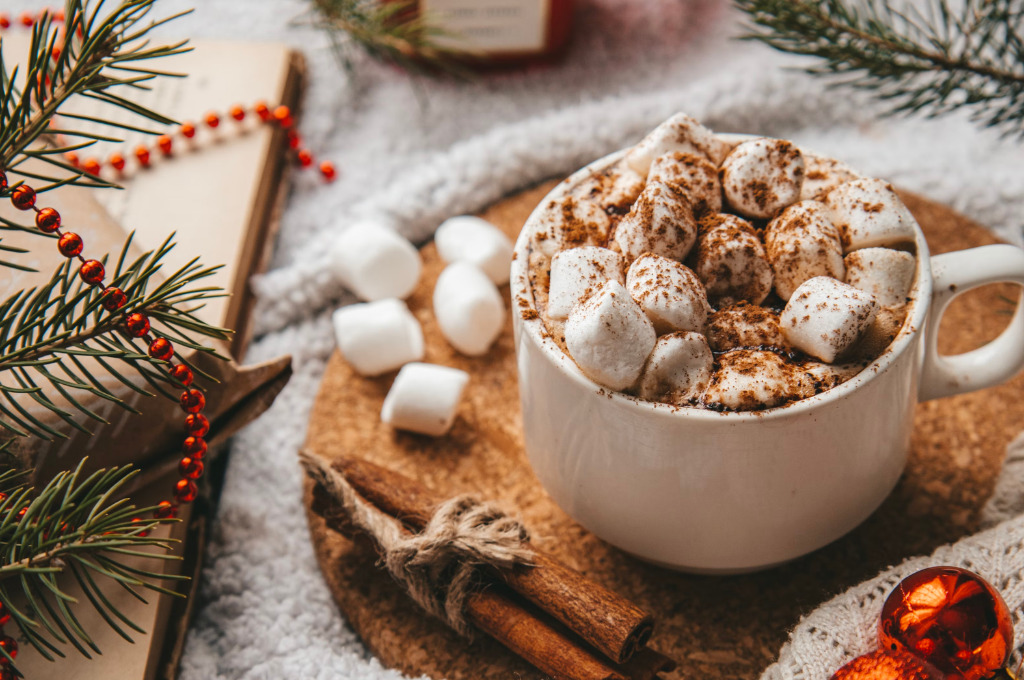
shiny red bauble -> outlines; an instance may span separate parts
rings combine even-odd
[[[206,442],[201,436],[187,436],[183,442],[183,452],[194,459],[201,459],[205,456],[208,447]]]
[[[1013,633],[1011,617],[1007,606],[997,591],[977,574],[962,568],[944,566],[924,569],[907,577],[890,594],[883,606],[879,628],[879,639],[882,650],[908,652],[931,664],[951,679],[980,680],[989,676],[1004,665],[1012,648]]]
[[[31,210],[35,204],[36,198],[36,193],[34,189],[28,185],[22,184],[15,188],[12,193],[10,199],[12,204],[19,210]]]
[[[150,322],[146,315],[139,312],[135,312],[128,315],[125,320],[125,326],[129,335],[133,337],[141,337],[147,334],[150,329]]]
[[[185,429],[191,435],[197,437],[204,437],[209,431],[210,425],[209,420],[203,415],[198,413],[186,416],[185,423]]]
[[[105,275],[105,269],[102,263],[97,260],[88,260],[81,264],[79,271],[79,275],[84,282],[91,285],[96,285],[102,282]]]
[[[57,211],[51,207],[44,207],[36,215],[35,221],[38,228],[45,233],[54,233],[61,225],[61,217]]]
[[[113,312],[123,307],[127,302],[127,296],[122,290],[116,287],[108,287],[103,290],[102,295],[101,303],[106,310]]]
[[[65,257],[70,258],[78,256],[82,252],[83,246],[83,242],[80,236],[72,232],[65,232],[60,237],[58,241],[58,251]]]
[[[206,402],[205,397],[202,392],[196,389],[190,389],[185,391],[181,394],[180,401],[181,408],[187,413],[192,414],[200,413],[205,406]]]
[[[179,471],[182,477],[192,480],[196,480],[202,476],[204,468],[204,463],[198,459],[186,456],[181,459],[179,465]]]
[[[171,342],[164,338],[155,338],[150,344],[148,350],[148,354],[152,357],[159,360],[168,361],[174,356],[174,349]]]
[[[189,367],[183,364],[177,364],[169,369],[170,376],[184,386],[188,386],[192,384],[194,377],[193,373]]]
[[[188,503],[194,501],[198,493],[197,485],[191,479],[180,479],[175,485],[174,493],[176,500],[180,503]]]

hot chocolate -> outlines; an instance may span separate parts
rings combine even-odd
[[[902,328],[916,269],[913,218],[886,182],[861,177],[838,162],[805,152],[787,140],[722,138],[681,113],[659,126],[614,164],[583,179],[541,208],[543,217],[530,236],[531,315],[539,313],[548,334],[595,384],[645,400],[713,410],[756,410],[777,407],[818,394],[853,377],[883,353]]]

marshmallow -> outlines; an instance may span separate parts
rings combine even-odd
[[[480,218],[466,215],[450,218],[439,226],[435,234],[435,243],[441,259],[446,262],[466,261],[477,266],[497,285],[504,285],[509,279],[513,248],[511,240],[499,229],[490,223]]]
[[[827,363],[832,363],[858,340],[875,319],[879,307],[872,295],[829,277],[815,277],[803,283],[792,295],[781,316],[782,330],[787,340],[793,347]]]
[[[632,261],[644,253],[649,252],[680,260],[686,257],[692,247],[697,235],[697,225],[690,202],[677,186],[656,182],[649,182],[629,212],[616,226],[614,240],[627,261]]]
[[[698,278],[689,268],[674,260],[648,253],[635,260],[627,272],[626,286],[631,296],[649,318],[658,334],[669,333],[675,331],[691,331],[702,332],[710,309],[703,286]]]
[[[625,214],[636,200],[644,188],[645,184],[644,178],[621,161],[601,172],[595,177],[598,183],[597,192],[590,194],[595,198],[606,213]]]
[[[874,320],[854,346],[847,353],[844,357],[854,360],[872,361],[882,355],[897,337],[903,326],[907,315],[907,305],[881,307]]]
[[[800,195],[800,200],[813,200],[822,201],[831,190],[843,183],[857,178],[857,174],[846,165],[836,160],[812,155],[805,155],[805,172]]]
[[[745,300],[759,305],[771,291],[773,275],[764,250],[752,226],[743,219],[727,214],[707,216],[701,223],[703,233],[698,243],[695,271],[705,286],[708,298],[722,306]]]
[[[679,186],[698,214],[706,212],[721,212],[722,207],[721,186],[716,166],[709,161],[704,156],[681,152],[672,152],[659,157],[652,163],[648,177],[648,183],[660,182]]]
[[[845,272],[842,245],[837,228],[832,224],[830,212],[824,204],[814,201],[802,201],[788,207],[768,224],[765,233],[765,249],[773,270],[775,290],[782,299],[788,300],[792,294],[804,281],[817,276],[829,276],[843,281]]]
[[[833,222],[840,228],[845,252],[880,246],[887,247],[914,241],[916,221],[888,183],[878,179],[858,179],[843,184],[829,192],[825,200],[833,215]]]
[[[772,217],[785,207],[799,200],[804,174],[804,159],[798,148],[788,141],[768,138],[759,138],[739,144],[727,157],[721,167],[722,186],[727,202],[739,213],[747,217],[767,219]]]
[[[784,350],[788,348],[782,333],[778,314],[770,309],[756,305],[741,303],[716,311],[710,315],[705,331],[709,345],[717,353],[739,348],[764,348],[769,347]]]
[[[684,404],[696,399],[706,387],[710,378],[713,361],[712,353],[705,339],[701,334],[693,332],[677,332],[660,337],[646,362],[638,388],[639,397],[652,401],[659,401],[667,397],[677,404]]]
[[[424,354],[424,340],[420,324],[403,301],[393,298],[373,302],[349,305],[335,311],[332,318],[337,344],[342,355],[359,374],[373,376],[396,369],[409,362],[421,360]]]
[[[338,276],[344,285],[363,301],[373,301],[388,298],[405,298],[413,291],[419,280],[422,265],[417,249],[407,240],[388,227],[374,222],[360,222],[352,225],[339,236],[332,250]]]
[[[565,340],[568,351],[583,373],[599,384],[614,390],[624,390],[635,384],[656,341],[656,334],[651,322],[618,281],[611,280],[603,283],[592,296],[574,308],[565,326]]]
[[[791,401],[811,396],[816,393],[816,381],[810,378],[800,366],[771,351],[737,349],[718,356],[718,368],[713,375],[703,397],[703,402],[710,405],[719,404],[730,410],[756,410],[774,407]]]
[[[442,333],[454,348],[465,355],[476,356],[484,354],[501,332],[505,324],[506,316],[504,302],[493,282],[477,267],[467,262],[456,262],[447,266],[438,279],[434,289],[433,300],[434,313]]]
[[[627,153],[625,159],[628,166],[643,177],[647,177],[651,165],[655,159],[667,153],[677,151],[702,155],[706,156],[718,166],[729,151],[729,145],[715,136],[711,131],[689,116],[679,113],[663,122]]]
[[[558,320],[566,319],[575,305],[587,297],[605,281],[610,280],[625,284],[624,261],[620,255],[609,249],[591,246],[565,250],[557,253],[551,261],[550,283],[548,297],[547,313],[550,318]]]
[[[469,378],[468,373],[454,368],[422,363],[409,363],[400,370],[384,401],[381,413],[381,421],[396,428],[433,436],[441,436],[450,429],[455,419],[457,408]]]
[[[916,266],[915,256],[905,252],[884,248],[866,248],[849,253],[845,259],[847,283],[874,296],[880,305],[885,306],[901,305],[905,303],[913,283]]]
[[[570,191],[568,195],[548,201],[537,229],[531,236],[531,250],[552,256],[560,250],[591,245],[604,245],[607,241],[611,226],[611,219],[599,202],[592,199],[590,194],[600,191],[601,186],[597,178],[591,177]]]

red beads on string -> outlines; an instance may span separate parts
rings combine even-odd
[[[266,122],[272,118],[272,114],[266,102],[262,101],[258,101],[254,106],[254,111],[261,121]]]
[[[36,200],[36,193],[34,189],[27,185],[23,184],[16,187],[12,193],[10,199],[15,208],[25,211],[33,208]]]
[[[183,392],[180,398],[180,403],[181,407],[186,413],[193,414],[199,413],[205,406],[205,397],[202,392],[196,389],[190,389]]]
[[[18,642],[12,637],[4,635],[0,639],[0,648],[12,659],[16,658],[18,654]],[[0,664],[6,665],[10,663],[9,659],[0,656]]]
[[[273,112],[273,117],[283,128],[289,128],[293,126],[294,122],[289,107],[283,105],[275,108]]]
[[[120,172],[124,169],[126,163],[124,157],[120,153],[114,152],[110,156],[108,160],[109,164],[116,170]]]
[[[91,175],[96,176],[100,174],[101,168],[100,162],[95,157],[89,157],[82,164],[82,169],[87,173]]]
[[[882,649],[904,651],[922,658],[944,673],[968,680],[982,680],[1004,665],[1012,648],[1013,632],[1009,610],[999,593],[981,577],[964,569],[953,567],[933,567],[915,573],[903,580],[889,596],[883,606],[879,629],[879,638]]]
[[[191,479],[183,478],[176,483],[174,489],[174,496],[179,503],[189,503],[195,500],[198,492],[197,486]]]
[[[196,133],[195,125],[189,122],[184,122],[180,128],[180,133],[185,137],[190,139],[194,137]]]
[[[54,233],[61,225],[61,218],[58,212],[53,207],[44,207],[36,215],[35,221],[38,228],[45,233]]]
[[[302,149],[297,153],[297,157],[299,164],[303,167],[309,167],[313,162],[313,156],[311,152],[307,149]]]
[[[165,338],[156,338],[149,344],[148,352],[151,357],[164,361],[168,361],[174,356],[174,349],[172,343]]]
[[[210,424],[208,419],[203,414],[188,414],[185,420],[185,427],[187,432],[196,437],[203,437],[209,432]]]
[[[193,373],[189,367],[183,364],[176,364],[169,371],[169,375],[184,386],[188,386],[192,384],[194,378]]]
[[[6,625],[11,619],[11,615],[9,610],[5,604],[0,600],[0,626]]]
[[[200,436],[187,436],[183,443],[183,452],[188,455],[196,459],[202,459],[205,455],[207,451],[207,442]]]
[[[172,140],[170,136],[166,135],[160,135],[157,139],[157,144],[162,153],[169,156],[172,152]]]
[[[133,337],[141,337],[147,334],[150,329],[150,321],[146,315],[138,312],[134,312],[126,316],[125,322],[125,326],[129,335]]]
[[[202,476],[204,468],[204,463],[200,459],[192,457],[186,456],[179,461],[179,473],[184,479],[194,480],[198,479]]]
[[[83,262],[79,270],[80,277],[86,283],[90,285],[96,285],[102,282],[105,275],[105,269],[102,263],[96,260],[88,260]]]
[[[166,519],[175,517],[177,513],[177,507],[170,502],[165,500],[160,502],[153,513],[154,517],[158,519]]]
[[[335,180],[337,173],[335,167],[331,162],[327,161],[320,162],[319,170],[324,179],[329,182]]]
[[[210,112],[205,116],[204,121],[209,128],[214,129],[218,127],[220,123],[220,118],[216,113]]]
[[[72,232],[65,232],[60,237],[58,241],[58,250],[64,257],[71,258],[78,256],[82,252],[83,246],[83,242],[80,236]]]
[[[102,293],[101,303],[106,310],[113,312],[122,308],[127,302],[127,296],[120,288],[114,287],[106,287]]]
[[[150,166],[150,152],[148,148],[143,145],[140,145],[135,148],[134,154],[140,166],[144,168]]]
[[[230,112],[231,117],[236,121],[243,121],[246,115],[245,111],[243,107],[239,105],[234,105],[236,106],[231,107]]]

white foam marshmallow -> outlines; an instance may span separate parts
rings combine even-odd
[[[832,212],[834,223],[840,228],[845,252],[874,247],[887,247],[914,241],[916,221],[899,198],[890,184],[880,179],[857,179],[840,185],[828,193],[826,202]]]
[[[856,173],[848,166],[834,159],[808,155],[805,158],[805,174],[801,189],[800,200],[815,200],[822,201],[831,190],[843,183],[857,178]]]
[[[434,288],[433,299],[434,313],[442,333],[451,345],[461,353],[471,356],[478,356],[486,353],[505,325],[506,315],[504,303],[494,283],[477,267],[467,262],[456,262],[447,266],[442,272]]]
[[[626,275],[626,287],[632,297],[652,322],[657,333],[662,334],[677,331],[703,331],[710,309],[703,286],[698,278],[689,268],[674,260],[648,253],[643,255],[633,262]]]
[[[643,177],[647,177],[651,165],[655,159],[667,153],[678,151],[704,155],[718,166],[729,151],[729,145],[717,137],[713,133],[690,116],[679,113],[662,123],[627,153],[625,159],[628,166]]]
[[[615,228],[614,239],[627,261],[632,261],[644,253],[649,252],[680,260],[686,257],[695,242],[698,229],[691,204],[679,187],[660,182],[649,182],[628,213]]]
[[[604,282],[610,280],[625,283],[625,264],[622,256],[609,249],[593,246],[585,246],[561,251],[556,254],[551,262],[550,280],[547,313],[550,318],[557,320],[566,320],[575,305],[594,291]]]
[[[435,243],[441,259],[448,263],[463,261],[476,265],[497,285],[503,285],[509,281],[513,245],[508,236],[494,225],[479,217],[465,215],[450,218],[441,224],[435,232]]]
[[[450,429],[455,419],[459,403],[469,378],[468,372],[453,368],[423,363],[409,363],[400,370],[385,399],[381,413],[381,420],[395,428],[433,436],[441,436]]]
[[[847,284],[828,277],[815,277],[803,283],[792,295],[781,316],[782,330],[788,342],[794,347],[826,363],[831,363],[858,340],[875,319],[880,307],[872,295]]]
[[[916,258],[911,254],[886,248],[866,248],[849,253],[845,258],[847,283],[874,296],[880,305],[885,306],[901,305],[905,303],[913,282],[916,266]]]
[[[388,298],[405,298],[413,291],[419,280],[422,266],[418,251],[410,242],[390,228],[377,222],[366,221],[353,224],[339,236],[331,251],[338,275],[343,284],[362,300],[373,301]]]
[[[709,315],[705,331],[709,345],[714,351],[722,352],[738,348],[772,347],[786,350],[787,345],[782,334],[778,314],[770,309],[756,305],[743,304],[726,307]]]
[[[705,287],[708,299],[716,302],[719,307],[745,300],[759,305],[772,290],[773,273],[765,252],[752,226],[744,220],[733,215],[720,214],[705,218],[701,224],[705,230],[698,243],[695,271]]]
[[[335,311],[332,318],[337,344],[342,355],[359,374],[370,376],[379,375],[398,368],[409,362],[421,360],[424,354],[424,340],[420,324],[404,302],[395,298],[372,302],[349,305]]]
[[[728,204],[739,213],[747,217],[767,219],[772,217],[785,207],[800,199],[805,167],[803,156],[796,146],[786,140],[759,138],[741,144],[731,151],[722,164],[721,171],[722,188]]]
[[[651,322],[619,281],[605,281],[593,295],[573,309],[565,326],[565,340],[568,351],[583,373],[599,384],[614,390],[627,389],[635,384],[656,341],[656,333]]]
[[[685,152],[672,152],[656,158],[649,169],[648,182],[661,182],[679,186],[690,201],[695,211],[699,213],[708,212],[722,212],[722,192],[717,167],[704,156]]]
[[[808,397],[815,393],[814,382],[799,366],[770,351],[743,349],[737,349],[720,355],[718,359],[719,365],[712,377],[703,397],[705,403],[722,405],[732,410],[748,410],[770,408],[797,399]]]
[[[832,224],[830,211],[824,204],[816,201],[802,201],[788,207],[768,224],[765,233],[766,252],[773,269],[775,290],[782,299],[788,300],[797,287],[805,281],[816,276],[827,276],[843,280],[845,273],[842,245],[838,229]]]
[[[656,402],[667,397],[678,403],[684,403],[699,396],[707,386],[710,378],[713,361],[712,353],[703,335],[695,332],[679,332],[661,336],[657,341],[645,365],[638,388],[639,397]]]

